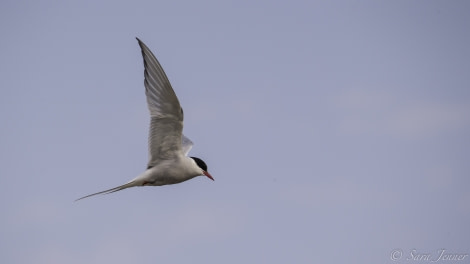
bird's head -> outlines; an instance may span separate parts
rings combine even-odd
[[[205,162],[199,158],[195,157],[190,157],[194,160],[198,167],[202,170],[202,174],[206,176],[212,180],[214,181],[214,179],[210,174],[208,171],[207,166]]]

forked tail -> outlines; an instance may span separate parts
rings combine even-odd
[[[133,187],[138,185],[135,180],[133,180],[123,185],[116,187],[103,191],[95,193],[88,195],[85,196],[77,199],[74,201],[78,201],[82,199],[90,197],[95,195],[102,194],[108,194],[122,190],[128,188]]]

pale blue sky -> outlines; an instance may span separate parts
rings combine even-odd
[[[394,263],[389,256],[396,247],[403,250],[402,264],[412,251],[437,255],[439,249],[470,254],[470,140],[470,3],[466,1],[92,1],[5,1],[0,4],[0,196],[0,263],[238,263]],[[216,182],[200,177],[175,186],[135,188],[74,203],[75,198],[125,183],[146,169],[147,157],[147,134],[149,119],[144,96],[142,57],[135,36],[142,39],[160,60],[185,110],[185,134],[196,143],[191,154],[205,159]]]

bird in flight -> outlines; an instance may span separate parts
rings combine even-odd
[[[137,40],[142,52],[144,63],[144,83],[147,103],[150,113],[149,150],[149,159],[146,170],[141,174],[127,183],[117,187],[85,196],[78,199],[76,201],[92,196],[100,194],[108,194],[128,188],[138,186],[157,186],[180,183],[198,176],[207,176],[209,179],[214,180],[208,171],[207,166],[204,161],[196,157],[187,157],[188,154],[193,145],[192,141],[183,135],[182,131],[183,127],[183,112],[178,99],[163,69],[158,61],[151,51],[138,37]]]

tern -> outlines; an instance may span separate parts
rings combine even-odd
[[[159,186],[180,183],[198,176],[207,176],[209,179],[214,180],[208,171],[206,163],[202,159],[195,157],[189,157],[188,154],[194,143],[182,133],[183,125],[183,110],[175,93],[162,67],[150,49],[138,38],[136,38],[141,49],[144,63],[144,84],[148,107],[150,112],[149,151],[149,159],[146,170],[140,175],[123,185],[103,191],[95,193],[80,198],[75,201],[99,194],[107,194],[133,187],[140,186]]]

